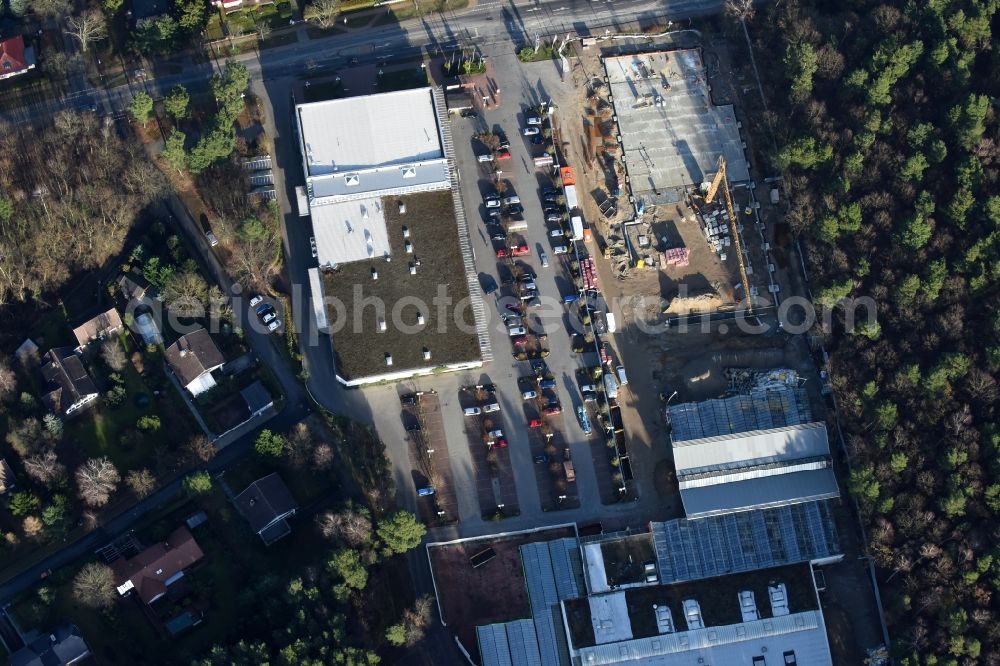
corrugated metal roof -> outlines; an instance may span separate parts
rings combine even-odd
[[[833,664],[822,614],[816,610],[774,618],[718,627],[712,627],[584,648],[577,651],[583,666],[629,663],[640,663],[651,666],[690,666],[696,663],[714,666],[750,665],[755,656],[764,656],[768,663],[781,664],[786,651],[794,652],[797,663],[803,666],[827,666]]]
[[[506,628],[504,624],[492,624],[477,627],[477,636],[483,666],[513,666],[510,653]]]
[[[687,440],[673,440],[673,453],[677,473],[696,472],[708,469],[730,469],[767,462],[784,462],[819,456],[829,455],[829,445],[825,423],[816,422],[807,424],[798,424],[764,430],[755,430],[736,433],[730,433]]]
[[[838,484],[832,468],[798,471],[792,473],[733,481],[721,484],[681,489],[681,496],[686,516],[691,520],[722,513],[736,512],[818,500],[832,499],[839,496]]]
[[[506,622],[507,641],[509,648],[512,666],[541,666],[541,660],[538,650],[538,644],[533,621],[529,619]]]
[[[671,440],[676,442],[728,434],[770,429],[811,422],[812,418],[806,391],[799,387],[777,386],[764,390],[758,389],[745,394],[693,403],[683,403],[668,407],[667,411],[671,424]]]
[[[444,155],[431,88],[426,87],[370,95],[344,98],[297,105],[297,111],[309,177],[337,172],[344,172],[396,164],[403,164],[439,158]]]
[[[813,501],[793,505],[714,516],[696,520],[680,519],[650,524],[661,583],[680,582],[806,561],[818,560],[841,555],[837,531],[828,501]]]

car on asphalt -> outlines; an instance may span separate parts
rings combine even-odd
[[[540,194],[543,196],[550,195],[554,195],[558,193],[558,190],[553,187],[542,187],[540,190]]]
[[[617,376],[620,384],[624,386],[628,384],[628,380],[624,366],[620,365],[616,369]]]
[[[508,442],[505,437],[501,437],[495,440],[487,442],[487,449],[500,448],[508,448]]]
[[[557,383],[555,379],[540,379],[539,382],[539,387],[542,389],[554,389],[557,387]]]
[[[500,411],[500,405],[496,402],[485,404],[482,408],[483,413],[491,413]]]
[[[552,248],[553,253],[557,255],[562,255],[568,253],[568,248],[564,245],[557,245]]]
[[[543,411],[544,415],[556,415],[561,414],[562,410],[561,406],[557,404],[551,405],[545,407]]]
[[[494,134],[498,140],[498,147],[502,149],[510,149],[510,144],[507,136],[503,130],[496,130]]]
[[[471,109],[463,109],[461,112],[461,117],[466,118],[478,118],[479,114],[475,110]]]
[[[520,204],[521,202],[519,196],[515,195],[510,195],[502,199],[503,203],[508,206],[515,204]]]
[[[492,383],[487,383],[485,384],[477,385],[476,388],[492,393],[495,393],[497,389],[496,385]]]
[[[513,338],[512,339],[512,344],[516,347],[521,347],[526,346],[527,342],[527,336],[518,336]]]
[[[525,290],[520,295],[520,300],[527,301],[537,297],[538,295],[537,290]]]
[[[520,316],[511,314],[509,315],[505,314],[501,314],[500,317],[503,322],[509,327],[514,327],[522,325],[522,320]]]
[[[424,487],[418,489],[418,496],[423,497],[432,496],[436,493],[433,487],[428,486]]]
[[[501,204],[499,197],[491,196],[487,196],[484,200],[485,205],[487,209],[500,208]]]
[[[597,394],[594,392],[584,392],[582,395],[584,402],[595,402],[597,399]]]
[[[528,332],[524,326],[513,326],[508,328],[508,335],[512,337],[524,335]]]
[[[538,395],[536,391],[532,390],[526,390],[522,392],[522,399],[526,400],[535,399]]]
[[[468,407],[464,409],[464,416],[477,416],[481,414],[482,410],[478,407]]]
[[[548,456],[544,454],[541,454],[534,456],[533,460],[537,464],[544,464],[549,461]]]
[[[487,214],[488,218],[487,220],[487,224],[494,224],[498,225],[501,223],[502,215],[498,208],[492,208]]]
[[[542,267],[547,268],[549,267],[548,257],[544,250],[539,252],[539,256],[540,262]]]
[[[477,155],[477,161],[481,163],[485,163],[492,162],[493,158],[492,154],[487,153],[485,154],[481,154]]]
[[[413,424],[407,425],[405,429],[408,432],[418,432],[422,429],[419,423],[415,423]]]
[[[562,221],[562,215],[555,213],[550,213],[546,215],[546,222],[557,223]]]
[[[548,194],[544,194],[542,197],[543,202],[550,205],[558,205],[558,199],[560,195],[556,193],[550,193]]]
[[[514,204],[507,207],[507,214],[511,216],[521,215],[524,210],[522,204]]]
[[[502,429],[496,429],[494,430],[490,431],[486,434],[491,438],[498,438],[503,436],[503,432]]]
[[[311,254],[313,259],[318,257],[318,250],[315,237],[311,235],[310,240]]]
[[[526,244],[522,244],[511,248],[511,252],[512,256],[525,256],[530,255],[530,249]]]
[[[562,238],[565,234],[563,228],[552,229],[549,233],[549,236],[555,238]]]
[[[400,396],[400,401],[403,406],[415,406],[418,401],[418,395],[411,393],[409,394],[404,394]]]
[[[508,303],[504,305],[506,309],[519,314],[521,313],[521,307],[517,304],[512,303]]]
[[[503,241],[507,240],[507,233],[501,228],[492,232],[490,237],[492,239],[490,240]]]
[[[596,387],[592,384],[584,384],[580,386],[580,391],[583,392],[596,392]]]
[[[254,308],[263,302],[263,296],[258,294],[251,298],[249,303],[250,307]]]
[[[276,319],[277,317],[276,313],[272,309],[263,315],[261,319],[263,323],[267,324]]]
[[[498,150],[496,154],[496,160],[506,160],[511,158],[511,154],[508,149],[501,148],[503,149]]]
[[[520,286],[523,291],[537,291],[537,285],[532,280],[527,282],[522,282]]]
[[[538,126],[542,124],[542,118],[538,116],[532,115],[526,117],[526,121],[527,125],[532,126]]]
[[[540,428],[543,424],[542,420],[537,418],[529,420],[528,427],[532,429],[536,428]]]
[[[511,256],[510,251],[504,248],[501,248],[496,250],[496,257],[499,259],[503,259]]]
[[[523,129],[522,134],[525,136],[532,136],[540,134],[540,128],[537,126],[528,126]]]
[[[589,418],[586,409],[583,405],[577,406],[577,417],[583,431],[587,435],[591,434],[592,430]]]
[[[280,319],[275,319],[268,324],[268,331],[273,332],[280,327],[282,323]]]
[[[260,317],[262,317],[268,312],[273,311],[273,306],[268,303],[259,304],[255,309],[256,314]]]

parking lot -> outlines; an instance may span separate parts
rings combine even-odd
[[[451,466],[447,438],[445,433],[440,403],[436,392],[418,392],[401,395],[403,425],[407,434],[409,458],[412,469],[411,476],[414,490],[418,495],[417,506],[422,520],[429,525],[444,525],[458,521],[458,513],[454,477]]]
[[[516,486],[512,469],[505,423],[496,389],[493,384],[485,383],[461,387],[459,391],[459,403],[465,418],[465,430],[475,474],[477,495],[481,515],[485,519],[520,515]]]

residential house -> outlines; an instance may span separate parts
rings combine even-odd
[[[0,79],[7,79],[27,72],[37,65],[33,48],[25,45],[22,35],[16,35],[0,41]]]
[[[51,412],[60,416],[69,415],[77,411],[98,397],[98,392],[96,386],[84,367],[79,357],[68,347],[52,348],[43,356],[41,372],[47,384],[47,393],[42,396],[42,401]]]
[[[10,666],[42,666],[69,665],[79,663],[90,655],[89,649],[76,626],[64,622],[49,633],[44,635],[38,634],[25,636],[25,646],[10,655]]]
[[[298,506],[289,489],[277,473],[273,473],[254,482],[234,499],[234,504],[250,525],[254,532],[259,535],[267,546],[289,534],[291,529],[286,520],[296,513]]]
[[[255,418],[274,405],[272,396],[258,379],[240,391],[240,392],[246,403],[250,416],[249,418]]]
[[[236,11],[244,7],[250,7],[268,4],[273,4],[274,0],[213,0],[212,4],[226,12],[231,12]]]
[[[213,388],[216,384],[212,372],[222,366],[225,360],[206,329],[201,328],[183,336],[165,350],[165,358],[168,365],[183,387],[189,391],[193,397]]]
[[[132,558],[115,560],[111,565],[116,577],[116,589],[121,596],[127,596],[134,591],[145,604],[150,605],[168,593],[169,587],[182,579],[188,569],[203,558],[204,554],[187,527],[182,526],[175,530],[164,542],[153,545]]]
[[[77,351],[81,351],[93,341],[108,339],[120,332],[123,328],[123,322],[117,310],[113,306],[111,309],[96,316],[76,327],[73,331],[78,343]]]
[[[120,291],[125,298],[129,301],[141,301],[152,300],[152,287],[142,278],[136,274],[123,274],[118,278],[117,283]]]

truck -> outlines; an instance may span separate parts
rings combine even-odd
[[[308,216],[310,212],[309,207],[308,198],[306,192],[306,188],[303,186],[297,186],[295,189],[298,213],[300,217]]]
[[[606,392],[609,399],[616,399],[618,392],[618,385],[613,374],[606,372],[603,377]]]
[[[613,333],[616,331],[616,322],[615,317],[613,313],[609,311],[605,315],[606,323],[608,332]]]
[[[581,240],[584,235],[583,218],[579,215],[571,215],[572,236],[572,240]]]

